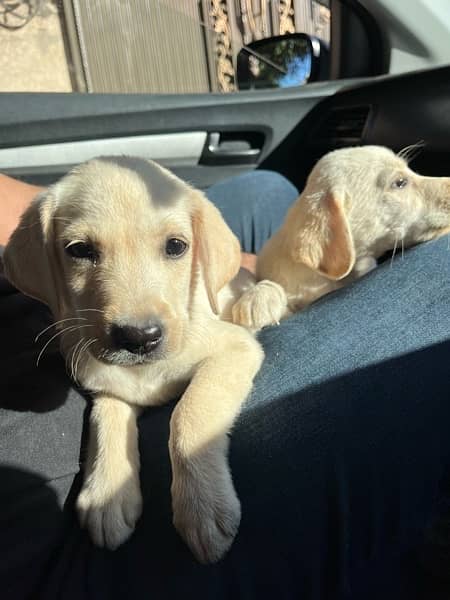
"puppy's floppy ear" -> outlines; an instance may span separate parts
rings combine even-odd
[[[197,253],[211,306],[215,313],[219,313],[217,294],[225,285],[235,277],[239,270],[241,261],[240,243],[225,222],[220,212],[201,192],[195,190],[192,192],[194,201],[193,220],[194,243],[196,243]]]
[[[286,242],[289,247],[292,259],[296,262],[300,262],[330,279],[339,280],[350,274],[355,262],[355,251],[352,237],[348,221],[343,204],[344,193],[340,193],[330,190],[323,194],[302,195],[292,208],[286,219],[288,229]]]
[[[22,216],[19,224],[11,236],[6,246],[3,259],[6,276],[12,284],[24,293],[48,305],[55,316],[60,314],[60,305],[62,298],[58,292],[62,283],[55,278],[56,259],[53,241],[54,233],[54,224],[52,218],[56,204],[55,198],[51,190],[39,194],[34,200]]]

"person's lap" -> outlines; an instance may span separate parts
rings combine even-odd
[[[230,553],[215,567],[198,566],[171,525],[170,496],[170,468],[167,445],[171,406],[146,411],[140,422],[141,477],[144,497],[144,513],[132,538],[114,554],[94,548],[77,524],[73,506],[77,482],[69,493],[77,469],[84,403],[62,374],[62,363],[55,353],[45,364],[40,382],[32,369],[22,371],[21,361],[32,364],[24,339],[31,339],[37,324],[20,317],[24,311],[31,315],[41,309],[29,299],[14,315],[6,314],[5,296],[0,301],[0,318],[15,342],[12,350],[2,349],[2,399],[1,434],[5,442],[1,451],[2,486],[1,507],[2,557],[12,545],[16,550],[9,563],[15,565],[6,582],[15,578],[13,593],[38,588],[44,598],[135,597],[177,598],[188,590],[198,598],[331,597],[336,589],[345,598],[368,598],[378,584],[381,598],[389,598],[383,585],[395,585],[382,577],[389,565],[413,550],[433,512],[449,460],[450,444],[445,432],[450,406],[444,396],[450,317],[447,239],[409,251],[403,261],[396,259],[391,270],[387,264],[349,288],[325,299],[260,335],[267,358],[231,438],[231,465],[243,512],[240,530]],[[278,211],[267,220],[279,222],[297,192],[273,174],[245,175],[247,203],[258,202],[259,193],[269,200],[268,179],[276,190],[271,203],[278,202]],[[235,214],[240,181],[232,181],[233,201],[227,206],[227,183],[209,192],[227,217],[227,209]],[[258,250],[262,241],[247,236],[245,251]],[[40,402],[57,395],[62,405],[40,408]],[[17,397],[32,397],[17,411],[13,405]],[[25,527],[18,522],[28,514]],[[229,222],[236,232],[239,224]]]
[[[447,239],[410,251],[403,262],[398,259],[390,270],[388,264],[350,288],[325,299],[303,312],[260,334],[268,356],[231,438],[231,467],[243,510],[241,528],[232,550],[221,564],[208,570],[195,565],[170,525],[168,463],[166,451],[168,408],[144,416],[141,428],[141,452],[144,472],[151,475],[144,483],[147,510],[137,536],[114,557],[118,573],[115,585],[134,585],[138,595],[148,561],[157,568],[151,584],[159,596],[177,599],[188,585],[200,598],[295,598],[414,599],[418,583],[414,571],[400,571],[420,542],[423,530],[435,514],[449,463],[450,443],[447,434],[450,406],[443,392],[447,380],[448,330],[450,319],[450,281],[442,281],[447,257]],[[135,564],[134,558],[145,545],[148,553]],[[128,575],[124,579],[118,569],[127,560]],[[419,286],[421,295],[409,286]]]

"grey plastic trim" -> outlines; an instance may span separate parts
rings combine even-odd
[[[393,74],[450,64],[450,13],[448,0],[358,0],[374,18],[383,32],[390,50],[390,60],[389,73]]]
[[[77,164],[95,157],[103,155],[120,155],[127,154],[140,156],[168,164],[175,163],[179,165],[197,165],[205,144],[207,133],[201,131],[168,134],[158,134],[98,139],[6,148],[0,149],[0,169],[5,169],[43,167],[56,167]]]

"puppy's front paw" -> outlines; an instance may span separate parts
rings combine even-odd
[[[251,329],[258,330],[266,326],[277,324],[287,311],[287,298],[283,288],[276,283],[269,280],[262,280],[253,287],[246,291],[234,305],[232,309],[232,317],[235,324],[241,325]]]
[[[229,475],[223,480],[219,482],[214,482],[209,478],[202,481],[193,475],[183,475],[174,479],[172,486],[173,522],[177,530],[189,547],[199,562],[206,564],[216,562],[222,558],[231,546],[238,530],[241,514],[240,504]]]
[[[81,525],[87,528],[94,543],[99,546],[114,550],[128,539],[134,530],[136,523],[142,513],[142,500],[138,476],[130,475],[126,480],[119,484],[108,481],[91,474],[85,482],[76,503],[78,513]]]

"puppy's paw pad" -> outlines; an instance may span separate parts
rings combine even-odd
[[[138,480],[130,479],[114,492],[107,492],[106,487],[97,482],[95,486],[87,481],[78,498],[76,505],[81,525],[87,528],[94,543],[99,546],[114,550],[128,539],[134,531],[135,525],[142,512],[142,499]]]

